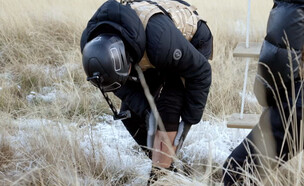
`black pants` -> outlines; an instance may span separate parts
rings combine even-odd
[[[164,82],[161,88],[154,94],[156,106],[164,124],[166,131],[177,131],[179,123],[180,117],[184,103],[185,89],[180,77],[176,73],[172,72],[172,73],[168,72],[164,78]],[[145,118],[144,116],[140,117],[135,113],[131,113],[132,117],[128,119],[123,120],[123,124],[135,140],[141,147],[145,147],[147,142],[147,131]],[[127,110],[128,108],[127,104],[122,103],[121,110]]]
[[[242,184],[243,179],[241,175],[245,171],[253,174],[257,172],[263,177],[263,168],[272,168],[275,166],[280,166],[274,161],[270,161],[278,158],[286,161],[297,154],[296,153],[303,149],[294,149],[293,145],[299,142],[300,136],[300,131],[302,115],[302,104],[301,93],[299,98],[296,102],[295,112],[296,114],[291,123],[285,122],[283,117],[285,116],[287,121],[290,115],[290,110],[287,101],[282,102],[283,109],[281,112],[278,106],[272,106],[265,108],[260,118],[259,122],[239,146],[235,148],[226,161],[223,167],[224,181],[224,185],[232,185],[235,183]],[[288,136],[286,140],[284,140],[285,132],[288,131]],[[296,92],[298,92],[300,84],[297,84]],[[293,103],[291,99],[289,103]],[[248,163],[252,165],[248,167]]]

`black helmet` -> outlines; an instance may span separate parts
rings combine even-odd
[[[121,87],[125,83],[128,78],[131,66],[127,59],[124,45],[122,41],[119,36],[108,34],[101,34],[87,43],[83,50],[82,56],[83,66],[88,79],[94,86],[99,87],[105,92],[109,92],[117,89]]]

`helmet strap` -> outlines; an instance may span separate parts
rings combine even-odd
[[[111,100],[106,92],[104,92],[101,86],[101,83],[100,76],[99,72],[95,72],[94,74],[93,72],[93,77],[87,78],[88,81],[95,79],[97,82],[98,87],[104,97],[106,101],[113,113],[114,114],[113,117],[114,120],[123,120],[131,117],[131,114],[129,110],[128,110],[118,113],[116,109]]]

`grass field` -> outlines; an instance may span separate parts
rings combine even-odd
[[[112,169],[106,167],[102,153],[97,158],[93,152],[89,157],[81,148],[81,139],[90,132],[79,130],[83,126],[91,126],[100,121],[100,116],[111,113],[98,91],[87,82],[82,66],[79,43],[81,34],[90,18],[103,1],[59,0],[0,0],[0,141],[0,185],[118,185],[127,183],[132,186],[132,179],[137,176],[132,174],[132,170],[123,171],[118,168]],[[240,111],[241,100],[240,93],[242,89],[245,64],[244,59],[233,58],[232,53],[234,48],[238,42],[245,41],[247,6],[247,0],[232,0],[224,3],[220,0],[207,1],[203,0],[192,0],[202,18],[206,20],[214,36],[214,57],[211,63],[213,80],[207,105],[203,120],[224,120],[232,113]],[[251,2],[251,19],[250,41],[262,42],[265,33],[268,15],[272,5],[272,1],[256,0]],[[177,182],[189,185],[197,185],[211,183],[215,179],[218,184],[220,179],[204,177],[193,179],[173,175],[165,178],[161,184],[174,186]],[[43,126],[36,128],[29,123],[19,126],[24,121],[34,118],[38,118],[63,127],[65,123],[73,123],[76,127],[70,129],[71,135],[67,137],[60,128],[47,127]],[[248,94],[252,94],[252,86],[256,70],[257,59],[253,59],[249,67]],[[245,113],[261,113],[261,108],[257,103],[247,101],[245,105]],[[272,178],[278,186],[287,183],[284,178],[280,178],[275,172]],[[21,131],[25,132],[27,141],[17,141]],[[297,175],[304,179],[303,171],[299,171]],[[119,101],[110,94],[118,107]],[[138,164],[144,162],[143,157],[139,157]],[[123,175],[117,180],[118,173]]]

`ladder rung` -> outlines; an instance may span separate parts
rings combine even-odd
[[[249,43],[249,48],[246,48],[246,44],[245,42],[241,42],[240,44],[239,42],[233,52],[233,57],[242,57],[257,58],[259,57],[262,44],[263,43],[253,42]]]
[[[240,115],[240,113],[233,113],[228,120],[227,125],[228,128],[238,128],[251,129],[259,122],[260,114],[243,114],[243,118],[241,120]]]

